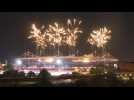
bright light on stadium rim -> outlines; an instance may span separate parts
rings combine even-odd
[[[38,59],[38,62],[41,62],[41,59]]]
[[[56,62],[56,64],[60,65],[64,62],[60,59],[57,59]]]
[[[84,63],[88,63],[89,61],[89,59],[87,58],[85,58],[81,61]]]
[[[16,65],[22,65],[22,61],[20,59],[16,59]]]
[[[45,61],[48,63],[51,63],[55,60],[52,58],[47,58]]]

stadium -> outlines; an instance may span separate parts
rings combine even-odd
[[[80,70],[84,71],[83,72],[83,74],[87,72],[89,72],[90,68],[94,67],[98,64],[112,65],[112,66],[117,67],[118,59],[113,58],[109,57],[110,58],[95,57],[92,55],[87,55],[85,56],[52,56],[36,57],[21,57],[15,58],[13,66],[14,66],[14,69],[20,72],[23,71],[23,72],[28,73],[30,71],[31,71],[37,74],[43,69],[45,69],[53,75],[55,76],[65,74],[72,74],[72,72],[76,72]]]

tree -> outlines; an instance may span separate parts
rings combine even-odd
[[[50,79],[51,78],[51,74],[45,69],[44,69],[39,73],[38,78],[39,76],[40,80],[37,85],[40,86],[52,86]]]
[[[97,73],[95,68],[91,68],[90,71],[91,76],[92,75],[96,75],[96,73]]]
[[[27,76],[28,78],[32,78],[36,77],[35,73],[31,71],[29,72],[28,72]]]
[[[25,73],[23,72],[18,72],[18,77],[21,78],[25,78]]]
[[[95,84],[93,85],[98,86],[111,86],[109,87],[114,86],[119,86],[119,82],[120,83],[116,76],[116,68],[115,70],[113,66],[98,65],[97,64],[96,68],[91,68],[90,73],[92,75],[94,75],[91,80],[90,82],[93,84],[94,82]]]
[[[82,75],[80,73],[76,72],[72,72],[72,76],[80,77]]]
[[[8,70],[4,72],[3,76],[5,77],[16,78],[18,77],[18,72],[17,71],[12,69],[13,70]]]
[[[93,75],[103,75],[104,73],[104,68],[102,67],[97,67],[95,68],[91,68],[90,70],[90,74]]]
[[[4,69],[5,71],[9,70],[13,70],[13,66],[10,64],[9,64],[5,66]]]
[[[51,75],[46,69],[42,69],[44,70],[41,70],[38,76],[39,78],[44,79],[50,79]]]

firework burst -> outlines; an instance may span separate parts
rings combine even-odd
[[[104,48],[104,47],[108,42],[111,38],[111,30],[109,30],[105,27],[103,28],[98,29],[100,30],[93,30],[89,38],[88,37],[88,41],[91,45],[95,45],[99,48]]]
[[[59,25],[56,21],[54,24],[55,25],[49,25],[49,27],[46,32],[48,36],[50,44],[53,45],[57,45],[55,44],[60,45],[61,45],[63,38],[64,35],[65,37],[66,33],[64,27]]]
[[[58,47],[58,56],[59,54],[59,46],[61,46],[63,42],[64,38],[66,35],[66,33],[65,28],[56,22],[52,25],[49,25],[48,29],[46,31],[47,34],[49,39],[48,40],[51,46],[52,44],[55,48],[56,44]]]
[[[59,47],[65,44],[70,45],[68,46],[75,47],[76,45],[76,41],[78,37],[78,34],[76,33],[80,33],[84,32],[80,29],[80,26],[82,22],[81,20],[78,20],[74,18],[73,20],[69,19],[68,19],[65,27],[57,22],[52,23],[54,24],[49,24],[47,28],[43,25],[42,27],[38,28],[37,28],[35,24],[32,24],[32,27],[30,33],[31,33],[28,37],[28,39],[32,39],[34,43],[35,43],[37,48],[45,49],[45,48],[49,46],[53,46],[54,48],[57,47],[58,49],[58,56],[59,54]]]
[[[69,19],[67,21],[67,30],[66,28],[67,35],[65,40],[67,40],[64,42],[70,46],[75,46],[76,44],[76,40],[78,37],[77,33],[82,33],[82,31],[79,26],[81,25],[82,21],[80,20],[78,20],[74,18],[73,20]]]
[[[31,33],[28,37],[28,39],[32,39],[35,44],[36,44],[36,48],[39,49],[45,49],[46,46],[47,48],[47,44],[45,39],[47,38],[45,38],[46,36],[45,32],[42,31],[46,28],[43,26],[42,25],[41,29],[38,29],[35,24],[32,24],[31,30],[30,33]]]

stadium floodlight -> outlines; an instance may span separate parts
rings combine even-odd
[[[85,58],[81,61],[84,63],[89,63],[89,59],[87,58]]]
[[[22,60],[18,59],[16,61],[16,65],[20,66],[21,64],[22,66]]]
[[[56,62],[56,64],[60,65],[64,62],[60,59],[57,59]]]
[[[40,58],[39,60],[38,58],[38,62],[41,62]]]
[[[55,60],[52,58],[48,58],[47,57],[46,62],[51,63]]]

